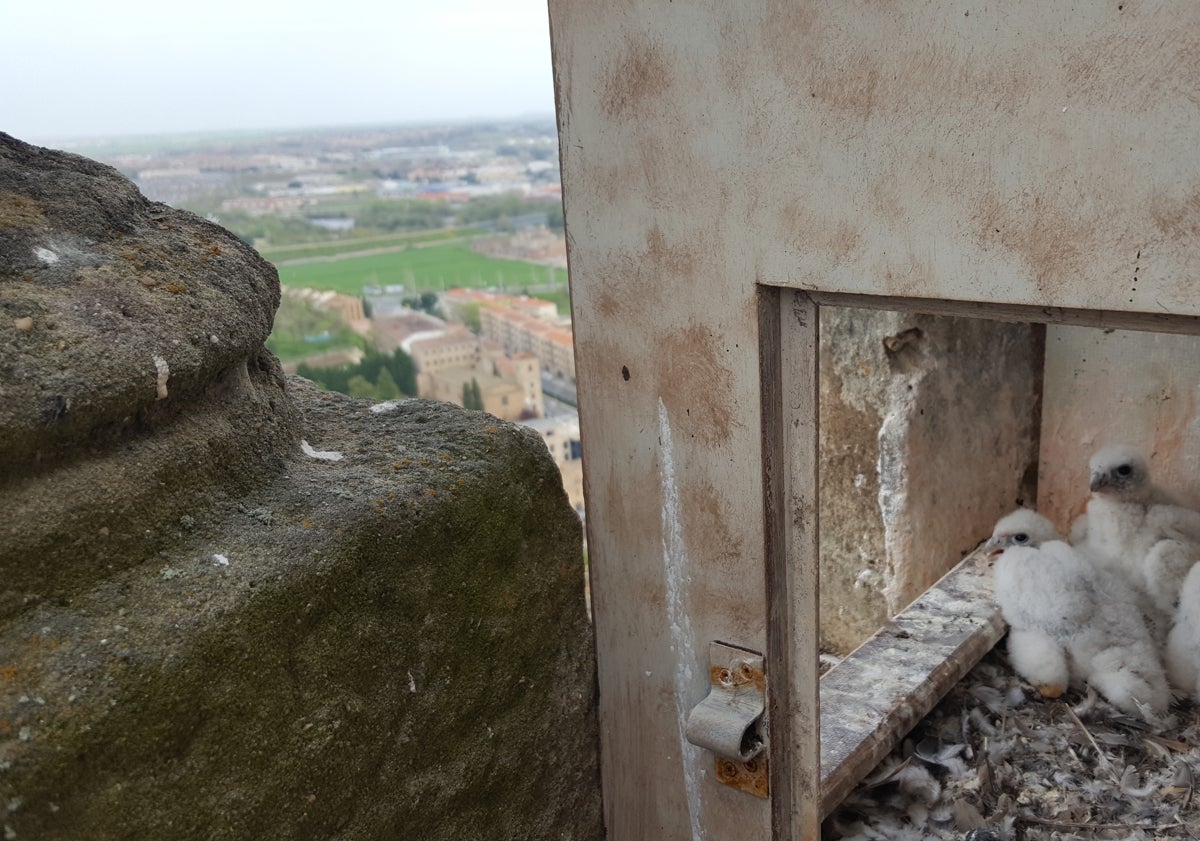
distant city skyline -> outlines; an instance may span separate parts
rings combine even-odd
[[[159,0],[111,0],[105,4],[68,0],[64,2],[16,5],[6,9],[0,35],[0,130],[34,143],[134,135],[232,131],[489,119],[552,114],[554,107],[546,0],[425,0],[317,2],[313,0],[207,0],[203,5],[163,3]]]

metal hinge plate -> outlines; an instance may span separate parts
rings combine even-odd
[[[716,754],[715,771],[719,782],[763,798],[768,797],[767,736],[763,714],[765,710],[765,684],[764,657],[758,652],[713,641],[710,645],[710,692],[689,714],[685,730],[687,741]]]

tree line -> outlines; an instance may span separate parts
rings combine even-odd
[[[220,223],[249,244],[264,240],[276,246],[299,243],[339,240],[381,232],[386,233],[428,231],[453,226],[470,226],[474,224],[494,222],[502,229],[507,227],[507,220],[532,213],[547,213],[547,226],[556,231],[563,231],[563,214],[561,202],[551,199],[528,201],[522,195],[510,193],[474,198],[459,208],[452,208],[445,200],[390,199],[372,199],[364,202],[339,205],[337,209],[313,210],[314,215],[355,217],[355,232],[349,236],[314,226],[305,217],[280,214],[253,215],[243,210],[224,210],[219,212]]]
[[[350,396],[383,400],[417,396],[416,373],[412,358],[398,347],[391,355],[383,354],[375,350],[369,350],[357,364],[323,368],[314,368],[304,363],[298,365],[297,374],[312,380],[325,390],[339,392]]]
[[[480,386],[476,378],[472,377],[470,383],[464,382],[462,388],[462,404],[465,409],[484,410],[484,405]]]

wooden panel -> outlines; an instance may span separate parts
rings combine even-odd
[[[936,315],[983,318],[1008,322],[1056,324],[1088,327],[1110,330],[1116,329],[1171,334],[1200,334],[1200,317],[1159,312],[1146,313],[1102,310],[1082,310],[1056,306],[973,302],[931,298],[913,298],[810,291],[809,296],[821,306],[836,306],[878,310],[894,310],[926,313]]]
[[[600,697],[602,769],[607,827],[611,841],[770,838],[771,802],[730,788],[716,781],[712,757],[683,739],[685,715],[708,691],[707,643],[719,640],[764,653],[767,647],[757,309],[753,266],[728,238],[715,236],[701,249],[710,215],[659,214],[655,189],[645,181],[655,177],[656,165],[639,151],[659,129],[637,119],[640,81],[612,67],[630,62],[629,73],[654,75],[654,61],[616,33],[640,28],[639,16],[653,8],[556,1],[551,8],[572,297]],[[715,209],[719,198],[714,192],[702,202]]]
[[[1112,310],[1200,314],[1192,284],[1200,272],[1200,159],[1193,151],[1200,128],[1200,4],[1179,0],[1128,3],[1114,0],[1075,7],[1027,0],[999,5],[853,2],[819,5],[757,0],[738,2],[584,4],[578,0],[551,0],[554,17],[564,21],[555,44],[569,168],[586,151],[589,182],[579,186],[602,202],[633,211],[645,201],[695,219],[718,217],[740,231],[761,277],[807,289]],[[641,223],[636,212],[619,227]]]
[[[768,609],[768,690],[774,839],[817,840],[820,833],[820,757],[818,679],[819,612],[818,423],[819,322],[816,305],[803,293],[764,288],[760,296],[763,412],[763,473],[766,492],[765,521]]]
[[[1001,4],[842,3],[829,5],[754,3],[755,24],[725,40],[721,50],[744,50],[745,59],[733,74],[706,76],[704,92],[692,91],[715,111],[742,103],[748,159],[760,162],[746,190],[762,198],[755,239],[768,252],[763,274],[806,289],[1097,309],[1198,314],[1200,306],[1193,284],[1200,271],[1200,159],[1192,153],[1200,127],[1199,5],[1189,2],[1103,2],[1074,6],[1027,1]],[[676,50],[690,35],[663,46]]]
[[[762,430],[787,427],[762,416],[758,284],[864,295],[1006,304],[1016,307],[1199,317],[1200,158],[1193,150],[1200,131],[1200,4],[1179,0],[1062,5],[1030,0],[956,5],[858,0],[836,3],[549,0],[570,268],[599,664],[606,815],[613,840],[731,838],[755,841],[776,837],[803,837],[813,822],[802,770],[772,765],[787,792],[768,804],[714,783],[709,763],[682,740],[683,716],[704,695],[704,650],[711,639],[726,641],[786,657],[788,716],[804,717],[806,638],[794,619],[767,618],[807,573],[773,571],[765,584]],[[783,735],[788,752],[806,757],[807,724]],[[811,474],[796,462],[797,488],[782,503],[788,512]],[[808,539],[802,525],[782,554],[790,559]]]

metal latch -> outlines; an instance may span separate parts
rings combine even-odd
[[[716,754],[716,776],[722,783],[764,798],[768,796],[768,779],[766,755],[767,739],[762,718],[765,708],[765,680],[763,656],[757,652],[713,641],[709,646],[711,691],[689,714],[684,734],[689,742]]]

